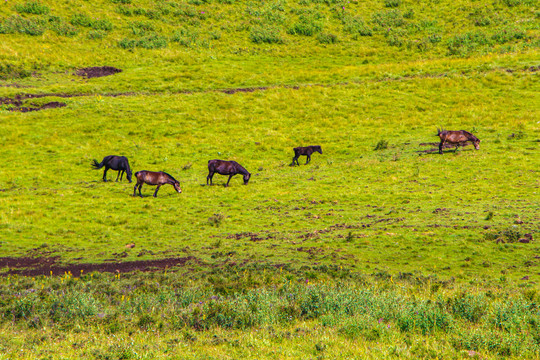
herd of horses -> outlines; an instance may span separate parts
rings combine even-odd
[[[160,171],[158,172],[143,170],[135,173],[137,182],[134,188],[133,196],[136,196],[137,187],[142,198],[141,189],[143,184],[157,186],[153,196],[156,197],[159,189],[162,185],[171,184],[178,193],[182,192],[179,182],[174,177],[167,173]],[[234,175],[240,174],[243,176],[244,186],[248,184],[251,175],[245,168],[235,161],[216,160],[208,160],[208,167],[209,173],[207,177],[207,185],[213,185],[212,180],[215,173],[229,177],[225,186],[228,186],[231,179]],[[121,181],[125,172],[128,182],[132,183],[132,174],[127,157],[123,156],[109,155],[104,158],[100,164],[95,159],[91,164],[95,170],[105,167],[103,175],[103,181],[106,182],[106,174],[109,169],[118,171],[116,182],[120,178]],[[454,153],[460,145],[462,146],[467,142],[471,141],[477,151],[479,147],[480,140],[469,132],[463,130],[455,131],[449,131],[441,129],[437,129],[437,135],[440,139],[439,149],[439,153],[443,154],[442,148],[446,144],[452,144],[456,146]],[[299,165],[298,158],[301,156],[307,156],[306,165],[311,161],[311,155],[315,152],[322,154],[322,149],[320,145],[315,146],[299,147],[294,148],[294,156],[290,165],[291,166]]]

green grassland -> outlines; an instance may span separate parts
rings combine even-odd
[[[0,107],[0,258],[56,257],[59,264],[115,263],[170,258],[187,258],[185,265],[152,273],[77,273],[44,277],[12,276],[9,267],[0,269],[0,359],[29,358],[161,359],[240,358],[540,358],[539,268],[540,206],[539,5],[535,0],[471,1],[274,1],[214,0],[162,1],[114,0],[106,1],[3,2],[0,6],[0,100],[22,96],[22,106],[35,107],[58,100],[66,107],[23,113],[4,100]],[[167,171],[181,182],[182,194],[165,185],[153,199],[153,187],[143,185],[143,198],[132,196],[135,183],[115,182],[116,172],[109,170],[107,183],[89,164],[110,154],[127,155],[133,170]],[[438,155],[436,128],[469,130],[481,139],[480,151],[468,146]],[[253,174],[247,187],[238,175],[225,188],[226,176],[214,175],[214,186],[205,185],[209,159],[236,160]],[[290,167],[294,146],[322,145],[323,154],[315,153],[309,165]],[[88,79],[75,75],[77,68],[107,65],[123,69],[115,75]],[[533,241],[520,242],[529,233]]]

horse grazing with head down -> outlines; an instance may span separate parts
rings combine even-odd
[[[318,152],[322,155],[322,151],[321,146],[316,145],[318,146],[297,147],[293,149],[295,154],[293,158],[293,160],[290,166],[299,165],[298,158],[303,155],[307,156],[306,166],[310,161],[311,160],[311,156],[314,152]]]
[[[449,131],[441,129],[437,129],[437,134],[441,141],[439,145],[439,153],[443,154],[442,148],[446,143],[450,144],[454,144],[456,147],[454,152],[456,152],[459,145],[463,146],[466,142],[471,141],[473,144],[476,150],[479,150],[479,146],[480,140],[471,133],[463,130],[455,131]]]
[[[234,175],[239,174],[243,174],[244,185],[247,185],[251,175],[247,170],[235,161],[213,160],[209,160],[208,165],[209,173],[207,177],[207,186],[210,181],[210,185],[212,185],[212,179],[215,173],[223,175],[229,175],[229,178],[225,186],[228,186],[231,179]]]
[[[99,163],[94,158],[92,165],[95,170],[105,167],[103,177],[103,181],[106,182],[106,174],[109,168],[110,169],[119,171],[116,181],[118,181],[119,176],[121,181],[125,171],[127,179],[131,184],[132,174],[127,157],[121,156],[110,155],[105,157],[101,163]]]
[[[179,182],[170,175],[164,172],[155,172],[143,170],[135,173],[136,179],[137,177],[137,182],[134,188],[134,192],[133,196],[136,196],[136,190],[138,186],[139,192],[139,196],[142,197],[141,190],[143,184],[145,183],[149,185],[157,185],[156,189],[153,196],[156,197],[159,189],[162,185],[167,184],[171,184],[175,189],[180,194],[182,191],[180,187]]]

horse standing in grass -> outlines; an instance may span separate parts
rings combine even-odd
[[[134,192],[133,196],[136,196],[136,191],[138,186],[139,192],[139,196],[142,197],[141,190],[143,184],[145,183],[149,185],[157,185],[156,189],[153,196],[156,197],[159,189],[162,185],[167,184],[171,184],[175,189],[180,194],[182,191],[180,187],[179,182],[170,175],[164,172],[155,172],[143,170],[135,173],[136,179],[137,177],[137,182],[134,188]]]
[[[94,158],[92,165],[95,170],[105,167],[103,177],[103,181],[106,182],[106,174],[109,168],[110,169],[118,171],[116,182],[120,176],[120,182],[125,171],[127,180],[131,183],[132,174],[127,157],[121,156],[110,155],[105,157],[101,163],[99,163]]]
[[[307,156],[307,160],[305,164],[307,165],[310,161],[311,160],[311,156],[314,152],[318,152],[322,155],[322,150],[321,146],[316,145],[318,146],[297,147],[293,149],[295,154],[295,155],[292,162],[290,166],[299,165],[298,158],[303,155]]]
[[[437,136],[439,136],[441,141],[439,145],[439,153],[443,154],[442,150],[445,143],[451,144],[455,144],[456,147],[454,152],[456,152],[459,145],[463,146],[465,142],[471,141],[473,144],[476,150],[479,150],[479,146],[480,140],[469,132],[463,130],[457,131],[449,131],[441,129],[437,129],[438,131]]]
[[[229,175],[229,178],[225,186],[228,186],[231,179],[234,175],[239,174],[243,174],[244,185],[247,185],[251,175],[247,170],[235,161],[213,160],[209,160],[208,165],[209,173],[207,177],[207,186],[210,181],[210,185],[212,185],[212,179],[215,173],[223,175]]]

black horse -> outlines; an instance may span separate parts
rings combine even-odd
[[[137,180],[134,190],[133,196],[136,196],[136,191],[138,187],[140,196],[142,197],[141,190],[143,184],[145,183],[149,185],[157,185],[156,189],[153,196],[157,198],[157,194],[160,187],[165,184],[169,184],[173,186],[178,193],[182,192],[178,181],[171,176],[171,175],[164,172],[155,172],[143,170],[135,173]]]
[[[127,157],[121,156],[111,155],[104,157],[103,161],[99,164],[94,158],[92,165],[95,170],[105,167],[103,177],[103,181],[106,182],[106,174],[109,169],[119,171],[116,181],[118,181],[118,178],[122,179],[124,172],[126,173],[127,180],[131,183],[132,174]]]
[[[311,156],[314,152],[318,152],[322,155],[322,151],[321,146],[316,145],[318,146],[297,147],[293,149],[295,154],[293,158],[293,160],[290,166],[299,165],[298,158],[303,155],[307,156],[306,166],[310,161],[311,160]]]
[[[251,175],[247,170],[235,161],[213,160],[209,160],[208,165],[209,173],[207,177],[207,186],[209,181],[212,186],[212,179],[215,173],[223,175],[229,175],[229,178],[225,186],[228,186],[231,179],[233,175],[239,174],[243,174],[244,185],[247,185]]]

